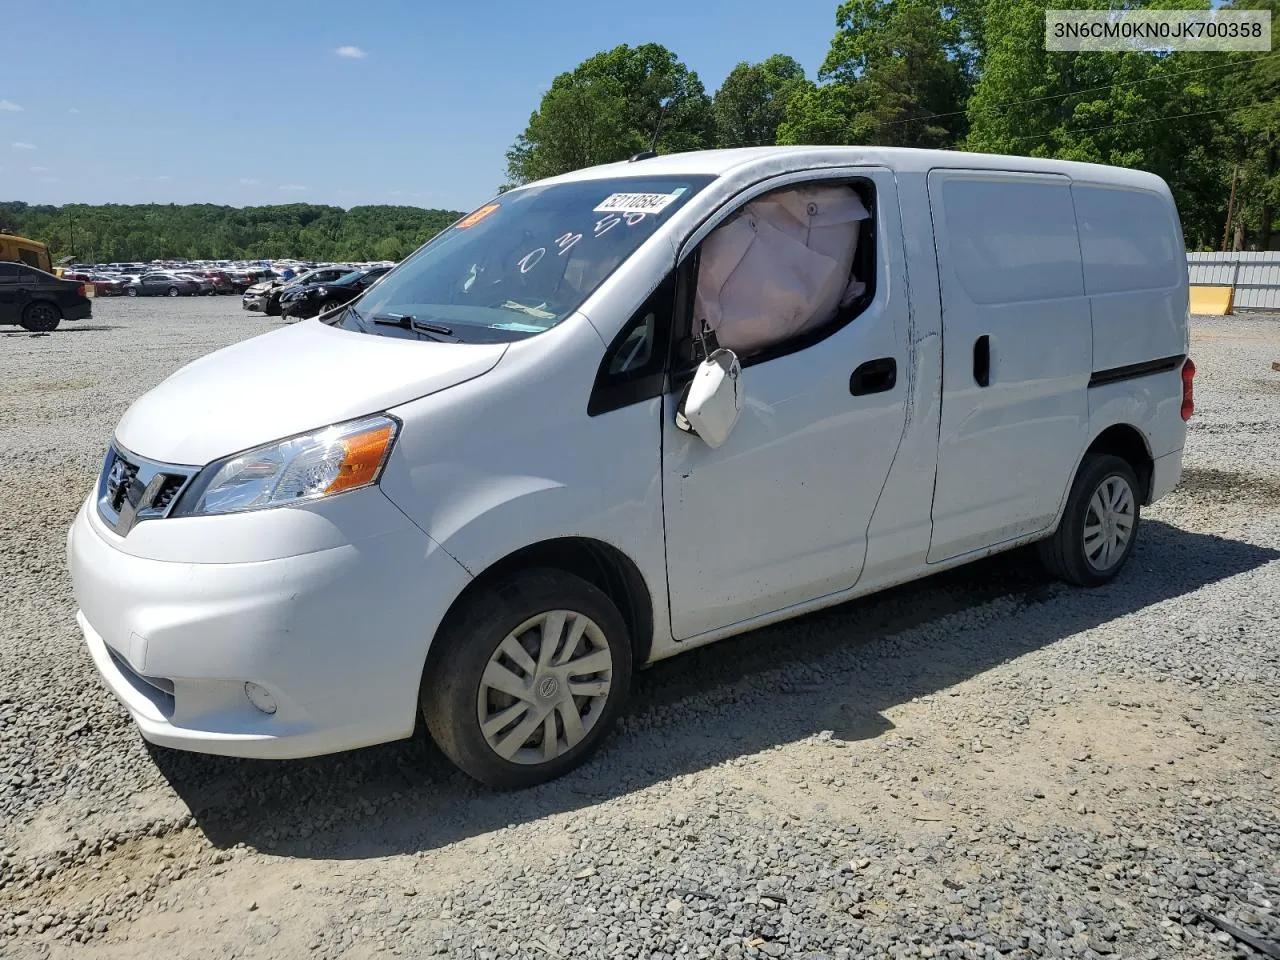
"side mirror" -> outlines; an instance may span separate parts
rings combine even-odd
[[[741,384],[741,366],[737,357],[731,350],[720,348],[711,353],[699,366],[677,411],[676,424],[680,429],[694,433],[712,448],[718,448],[723,444],[736,424],[745,405],[745,396]]]

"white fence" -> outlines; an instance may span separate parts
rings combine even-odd
[[[1192,285],[1215,286],[1229,286],[1233,288],[1233,311],[1280,311],[1280,251],[1263,252],[1187,253],[1190,282]]]

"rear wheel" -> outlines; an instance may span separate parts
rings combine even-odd
[[[1040,544],[1040,556],[1051,573],[1068,582],[1084,586],[1096,586],[1107,582],[1116,576],[1128,560],[1137,536],[1141,509],[1138,479],[1131,465],[1123,459],[1109,454],[1098,454],[1090,457],[1082,464],[1072,488],[1060,526],[1054,536]]]
[[[138,289],[133,286],[129,286],[126,291],[129,297],[138,297]]]
[[[27,306],[22,315],[20,325],[25,329],[32,332],[49,332],[57,328],[62,318],[62,313],[56,305],[45,301],[38,301]]]
[[[461,770],[483,783],[500,788],[527,787],[558,777],[583,762],[605,738],[627,696],[632,670],[631,643],[624,620],[611,600],[597,587],[573,575],[550,569],[525,571],[469,598],[448,620],[435,641],[421,687],[421,708],[433,740]]]

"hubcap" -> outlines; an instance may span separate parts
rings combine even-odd
[[[481,730],[489,746],[498,756],[515,763],[534,765],[552,761],[577,745],[600,719],[611,689],[612,655],[601,628],[586,615],[558,609],[530,618],[506,636],[490,657],[479,686],[477,705]]]
[[[1085,555],[1089,563],[1095,570],[1106,571],[1118,563],[1127,550],[1134,526],[1135,499],[1129,483],[1122,476],[1114,475],[1103,480],[1089,501],[1083,532],[1083,543]]]

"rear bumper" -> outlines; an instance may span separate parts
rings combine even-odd
[[[87,300],[85,302],[68,305],[62,308],[63,318],[72,321],[92,318],[92,302]]]
[[[1153,459],[1151,490],[1147,504],[1153,503],[1170,493],[1179,483],[1182,470],[1183,450],[1179,449],[1171,454]]]

